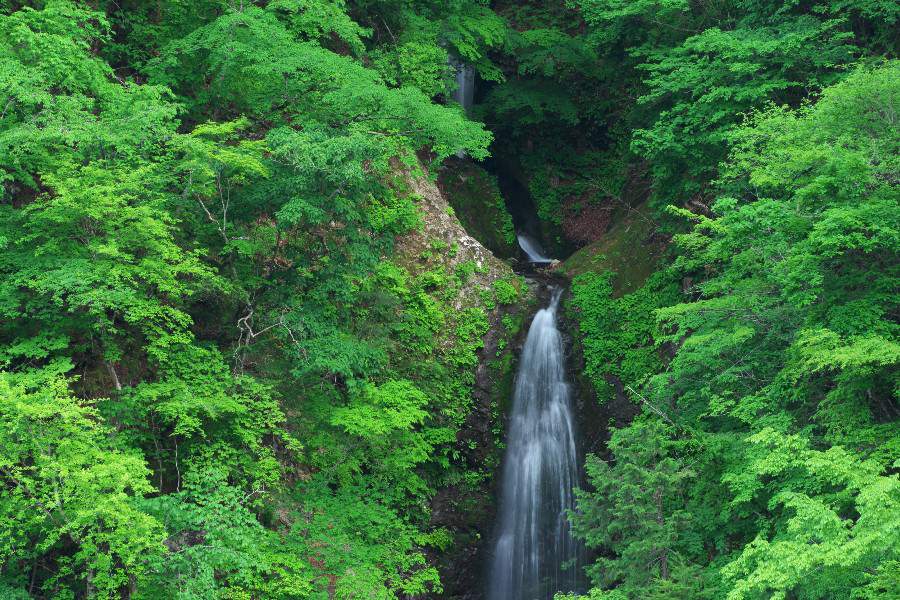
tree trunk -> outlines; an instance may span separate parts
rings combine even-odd
[[[660,567],[660,578],[665,580],[669,578],[668,556],[668,548],[661,548],[659,557]],[[661,527],[664,526],[664,520],[662,504],[662,489],[658,488],[654,494],[654,498],[657,510],[657,522]]]

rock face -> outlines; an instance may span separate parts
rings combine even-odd
[[[577,251],[557,266],[557,270],[571,279],[582,273],[609,271],[614,273],[613,283],[614,295],[619,296],[632,292],[639,288],[654,271],[665,253],[669,239],[657,231],[657,226],[651,217],[651,212],[645,203],[622,214],[599,240]]]
[[[510,258],[517,255],[517,251],[513,221],[507,209],[496,179],[482,168],[471,161],[451,158],[444,163],[438,175],[438,186],[468,233],[474,237],[494,254],[504,258]]]
[[[482,340],[471,391],[471,409],[457,436],[456,448],[460,462],[468,472],[489,475],[474,483],[463,481],[439,490],[431,502],[431,525],[436,528],[447,528],[454,544],[447,550],[433,553],[430,557],[439,569],[444,590],[434,598],[475,600],[482,597],[484,572],[494,521],[495,508],[492,475],[499,471],[502,453],[498,446],[503,429],[502,408],[510,396],[523,316],[534,299],[531,289],[511,269],[465,229],[442,191],[425,175],[416,176],[406,172],[407,183],[421,210],[422,228],[398,239],[396,251],[398,262],[414,275],[437,269],[453,273],[464,269],[469,275],[452,301],[455,311],[482,307],[490,325]],[[516,301],[508,305],[486,300],[496,282],[512,282],[519,291]]]
[[[408,183],[413,194],[417,197],[423,222],[423,228],[398,239],[397,254],[406,258],[406,264],[414,270],[417,263],[424,269],[433,268],[434,264],[432,260],[421,260],[422,253],[434,250],[436,240],[443,242],[447,251],[438,260],[444,264],[454,267],[473,260],[477,267],[470,280],[469,290],[482,286],[488,286],[498,279],[507,278],[513,275],[511,268],[497,257],[466,230],[445,195],[434,182],[430,181],[426,174],[421,176],[407,175]]]

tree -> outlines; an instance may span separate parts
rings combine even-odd
[[[148,481],[149,471],[140,453],[119,447],[109,428],[100,423],[96,409],[70,395],[69,383],[51,368],[22,375],[0,373],[0,427],[0,529],[4,541],[0,547],[1,575],[5,583],[37,595],[52,595],[64,589],[80,590],[82,595],[111,598],[132,592],[149,569],[149,562],[163,554],[163,529],[159,521],[139,510],[137,502],[154,489]],[[53,573],[52,577],[36,579],[35,572],[47,569]]]
[[[750,458],[746,469],[726,476],[736,493],[734,504],[748,503],[759,494],[768,499],[768,508],[774,516],[771,533],[760,532],[722,571],[729,585],[728,600],[736,600],[765,597],[786,598],[793,596],[800,598],[866,597],[869,575],[890,567],[900,554],[900,481],[896,475],[880,475],[882,467],[875,461],[862,461],[837,445],[823,452],[811,449],[807,440],[798,435],[786,436],[767,427],[751,437]]]
[[[681,461],[672,428],[658,420],[648,418],[614,431],[607,446],[613,458],[610,463],[591,455],[586,462],[587,479],[594,491],[579,491],[577,495],[577,510],[571,516],[574,534],[585,540],[587,546],[601,551],[601,558],[587,570],[593,581],[604,588],[615,587],[627,594],[646,589],[657,580],[668,580],[672,577],[671,564],[684,546],[679,533],[690,526],[690,515],[685,511],[683,498],[686,486],[696,474]]]

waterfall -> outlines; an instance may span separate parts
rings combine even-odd
[[[450,63],[455,71],[456,88],[453,92],[452,98],[460,104],[467,113],[471,110],[474,101],[475,81],[475,72],[473,66],[451,56]]]
[[[524,233],[517,233],[518,244],[527,257],[530,262],[539,263],[549,263],[553,260],[544,255],[543,249],[537,240]]]
[[[451,65],[455,71],[456,89],[453,91],[452,98],[459,103],[468,115],[472,107],[474,99],[475,81],[475,73],[474,68],[451,55],[449,60]],[[464,150],[460,150],[455,153],[460,158],[465,158],[466,154]]]
[[[574,507],[573,489],[579,480],[570,392],[565,376],[563,343],[555,320],[562,290],[555,288],[549,306],[537,312],[532,322],[522,354],[514,392],[512,414],[504,465],[496,544],[489,576],[489,600],[548,600],[555,592],[577,591],[583,551],[581,545],[572,538],[565,511]]]

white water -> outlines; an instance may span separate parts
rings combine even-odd
[[[471,110],[474,101],[475,81],[475,72],[472,66],[452,57],[449,61],[455,70],[456,88],[453,92],[452,98],[457,101],[467,113]]]
[[[565,380],[563,344],[555,321],[561,290],[555,289],[549,306],[539,311],[533,319],[522,354],[514,394],[511,421],[504,464],[496,543],[489,576],[488,600],[544,600],[552,598],[555,592],[577,591],[582,560],[582,546],[571,537],[566,511],[575,507],[572,489],[578,484],[578,468],[569,384]]]
[[[451,56],[449,61],[455,70],[456,88],[453,92],[452,96],[455,101],[459,103],[468,115],[472,107],[474,99],[475,81],[475,73],[474,68],[470,65],[460,61]],[[455,154],[460,158],[464,158],[466,155],[465,151],[460,150]]]
[[[543,249],[537,240],[524,233],[517,233],[518,244],[527,257],[530,262],[539,263],[548,263],[552,262],[552,259],[544,255]]]

